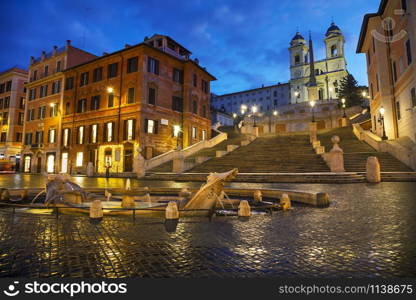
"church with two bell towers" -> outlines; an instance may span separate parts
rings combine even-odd
[[[338,92],[341,80],[347,75],[346,65],[346,61],[344,53],[344,37],[339,27],[332,22],[326,33],[324,38],[326,53],[326,58],[314,61],[313,54],[313,48],[311,36],[309,36],[309,46],[299,32],[294,36],[290,44],[289,50],[290,54],[290,100],[292,104],[309,101],[308,88],[311,84],[316,85],[317,96],[315,100],[320,101],[338,99]],[[311,68],[315,69],[313,74],[311,74]]]

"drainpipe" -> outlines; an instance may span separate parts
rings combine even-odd
[[[120,73],[120,77],[119,96],[118,114],[117,137],[117,143],[120,144],[120,132],[121,114],[121,108],[122,92],[123,74],[123,69],[124,57],[121,55],[120,54],[121,60]],[[121,156],[121,153],[120,154]]]

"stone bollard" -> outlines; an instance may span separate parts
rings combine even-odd
[[[102,204],[100,200],[95,200],[91,203],[89,215],[91,223],[97,224],[97,223],[101,222],[101,221],[103,217],[103,209]]]
[[[125,185],[125,190],[127,191],[131,191],[131,185],[130,178],[127,178]]]
[[[238,216],[241,217],[250,217],[251,215],[251,209],[247,200],[241,200],[238,209]]]
[[[262,192],[260,190],[256,190],[255,192],[254,190],[253,196],[254,202],[257,203],[262,202]]]
[[[86,172],[87,177],[93,177],[94,175],[94,167],[92,162],[88,162]]]
[[[331,141],[334,145],[330,152],[329,153],[329,165],[331,172],[337,172],[335,173],[341,172],[345,172],[344,166],[344,162],[343,151],[339,146],[338,143],[340,142],[340,138],[337,136],[332,136]]]
[[[316,203],[317,207],[322,208],[328,207],[330,203],[329,196],[327,193],[317,193],[316,196]]]
[[[183,173],[185,169],[185,158],[183,154],[179,151],[175,151],[173,159],[173,163],[172,172],[175,173]]]
[[[122,201],[121,206],[124,208],[130,208],[135,207],[135,204],[134,197],[129,195],[123,195],[122,197]]]
[[[289,195],[285,193],[284,192],[281,196],[280,201],[280,203],[282,210],[286,211],[287,210],[291,209],[291,203]]]
[[[371,156],[367,158],[366,167],[366,178],[368,182],[373,183],[377,183],[381,182],[380,164],[377,157],[373,156]]]
[[[177,203],[173,201],[170,201],[167,206],[165,212],[165,216],[166,220],[179,219],[179,213]]]
[[[311,144],[312,142],[317,140],[317,123],[315,122],[310,122],[309,125],[310,141]]]

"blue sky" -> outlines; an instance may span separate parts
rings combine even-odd
[[[0,20],[0,71],[14,65],[27,66],[31,56],[40,56],[42,50],[49,52],[55,44],[62,47],[69,38],[73,45],[98,55],[122,49],[125,43],[134,44],[141,42],[144,37],[157,33],[169,35],[190,50],[200,61],[218,80],[212,84],[212,92],[220,94],[289,81],[289,58],[288,49],[289,43],[298,28],[306,39],[310,29],[314,42],[316,60],[324,57],[323,37],[333,18],[344,34],[346,39],[345,49],[349,71],[356,77],[360,84],[367,85],[367,79],[364,54],[356,55],[355,51],[362,20],[364,14],[377,11],[380,0],[226,0],[166,0],[152,1],[136,0],[98,1],[88,0],[54,1],[50,0],[28,1],[3,0],[1,5]]]

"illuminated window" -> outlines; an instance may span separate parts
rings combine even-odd
[[[192,127],[192,138],[195,139],[197,138],[197,128],[196,127]]]
[[[113,141],[113,123],[107,123],[107,132],[106,141],[109,142]]]
[[[54,171],[55,155],[51,154],[50,153],[47,157],[47,172],[49,173],[53,173]]]
[[[55,134],[56,130],[54,129],[50,129],[49,132],[49,143],[55,143]]]
[[[153,120],[148,120],[147,123],[147,133],[154,133],[155,129],[155,121]]]
[[[67,173],[68,159],[68,153],[62,153],[61,170],[62,173]]]
[[[133,135],[134,129],[134,123],[132,119],[128,119],[130,120],[127,120],[127,140],[132,140],[134,137],[134,133]]]
[[[64,129],[63,136],[63,146],[66,146],[64,147],[68,146],[69,142],[69,128],[65,128],[67,129]]]
[[[25,156],[24,161],[24,172],[26,172],[26,173],[30,172],[31,162],[31,156]]]
[[[206,130],[202,130],[202,140],[206,140]]]
[[[83,144],[84,142],[84,136],[85,128],[84,126],[80,126],[78,129],[78,144]]]
[[[76,157],[76,167],[81,167],[83,164],[83,152],[77,152]]]
[[[97,124],[93,124],[91,128],[91,143],[97,143],[97,138],[98,126]]]

